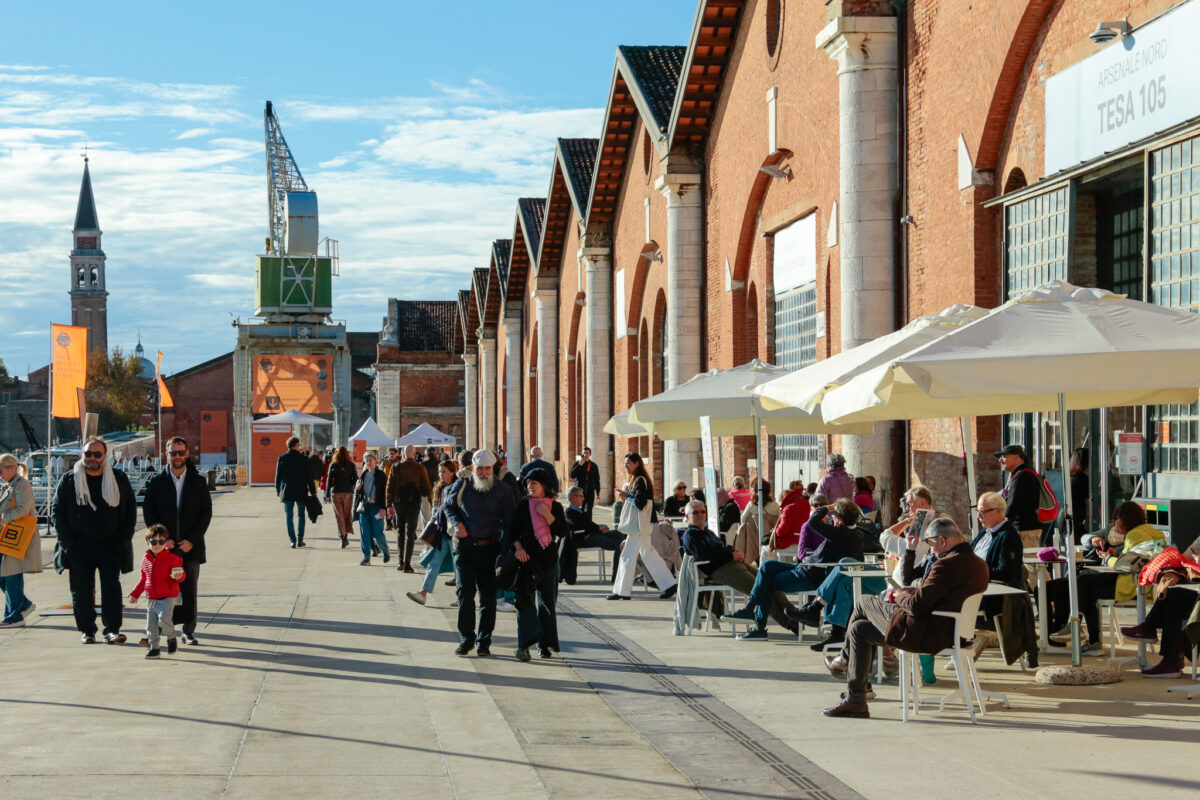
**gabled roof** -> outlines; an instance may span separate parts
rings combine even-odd
[[[556,159],[568,178],[567,187],[576,210],[577,217],[581,219],[586,215],[588,194],[590,187],[599,143],[599,139],[575,138],[569,139],[559,138],[557,146]]]
[[[588,223],[612,221],[626,170],[628,156],[635,144],[631,140],[639,119],[649,134],[659,156],[667,152],[666,132],[670,121],[670,107],[675,96],[686,48],[679,46],[630,47],[623,46],[618,48],[600,142],[595,160],[586,219]]]
[[[456,320],[456,301],[411,301],[392,298],[390,302],[399,350],[407,352],[423,352],[452,351],[454,344],[454,328]]]
[[[542,198],[522,198],[518,200],[519,219],[529,252],[535,254],[539,251],[543,233],[546,200]]]
[[[545,208],[545,200],[541,198],[522,198],[518,200],[514,224],[508,274],[505,292],[506,302],[521,302],[531,271],[536,270],[536,259],[542,236]]]
[[[500,281],[502,287],[506,287],[508,276],[512,245],[512,239],[498,239],[493,242],[492,249],[492,258],[496,266]]]
[[[594,139],[558,139],[555,158],[545,210],[544,230],[540,250],[536,258],[537,272],[549,274],[560,272],[563,258],[563,250],[569,233],[568,229],[573,210],[575,220],[581,220],[586,212],[586,207],[580,200],[586,202],[586,188],[581,191],[579,187],[590,187],[591,174],[599,141]]]
[[[475,268],[472,273],[473,315],[474,325],[469,332],[474,336],[474,330],[481,325],[485,308],[487,288],[488,268]]]
[[[501,266],[496,256],[496,248],[494,242],[491,252],[487,274],[485,297],[485,306],[482,321],[483,327],[494,328],[498,326],[504,298],[503,279],[501,275]]]
[[[85,165],[77,207],[77,211],[73,230],[99,230],[98,219],[87,160],[85,158]]]
[[[470,320],[471,292],[468,290],[459,290],[456,303],[458,327],[459,333],[461,337],[464,351],[466,342],[472,342],[474,337],[467,335],[471,329],[469,326]]]
[[[670,148],[685,143],[702,143],[706,140],[727,70],[729,57],[734,46],[745,0],[706,0],[699,5],[681,73],[684,77],[678,84],[671,111],[668,138]]]

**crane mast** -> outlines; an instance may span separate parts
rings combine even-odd
[[[289,192],[309,192],[308,188],[286,141],[271,101],[265,101],[264,121],[268,182],[270,234],[267,252],[274,255],[284,255],[284,237],[287,225],[287,196]]]

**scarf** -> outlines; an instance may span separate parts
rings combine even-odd
[[[73,476],[76,500],[79,505],[87,505],[93,510],[97,509],[91,498],[87,478],[87,474],[84,469],[84,461],[81,457],[75,464],[73,468]],[[120,502],[120,493],[110,461],[106,457],[103,461],[102,486],[102,498],[109,507],[116,508]]]
[[[552,499],[548,498],[534,498],[530,497],[528,501],[533,530],[536,538],[541,547],[545,549],[549,547],[552,541],[552,534],[548,523],[537,510],[539,504],[549,505]]]

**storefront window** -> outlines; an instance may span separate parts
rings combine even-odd
[[[775,307],[775,361],[777,366],[795,370],[815,363],[817,359],[817,299],[816,282],[812,281],[776,296]],[[777,463],[788,462],[801,462],[798,467],[807,476],[815,476],[814,467],[820,460],[820,436],[813,434],[791,434],[775,436],[775,456]]]
[[[1070,185],[1065,185],[1050,191],[1005,207],[1005,243],[1006,297],[1010,299],[1046,282],[1066,280],[1070,224]]]

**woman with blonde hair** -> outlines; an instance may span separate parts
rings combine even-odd
[[[21,627],[37,607],[24,594],[24,574],[42,572],[42,553],[39,538],[35,532],[22,559],[17,559],[9,555],[0,556],[0,581],[5,597],[5,612],[0,627]],[[34,492],[32,486],[23,473],[25,469],[12,454],[0,455],[0,481],[4,482],[0,490],[0,526],[20,520],[36,525]]]

